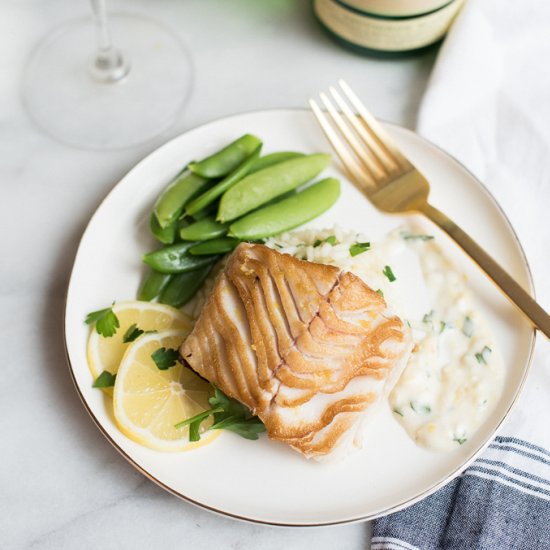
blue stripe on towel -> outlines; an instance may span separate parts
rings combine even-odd
[[[550,460],[547,460],[537,455],[506,445],[496,445],[492,444],[489,448],[495,449],[499,449],[499,450],[515,452],[515,453],[547,465],[550,465]]]
[[[519,476],[525,477],[527,479],[546,485],[550,486],[550,480],[537,476],[510,466],[504,462],[481,458],[476,460],[475,464],[479,464],[481,463],[495,466],[501,468]]]
[[[549,451],[542,447],[535,445],[524,440],[512,437],[498,436],[495,439],[496,442],[501,443],[513,443],[524,446],[532,450],[535,450],[550,457],[550,451]]]
[[[481,459],[474,462],[463,475],[420,502],[402,511],[379,519],[374,522],[372,545],[373,550],[410,550],[416,548],[420,550],[550,550],[550,502],[549,478],[544,477],[549,462],[545,457],[550,455],[545,449],[516,438],[500,436],[496,439]]]

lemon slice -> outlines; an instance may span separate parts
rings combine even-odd
[[[218,434],[219,430],[205,432],[211,421],[209,417],[201,426],[201,441],[193,443],[189,442],[188,426],[177,430],[174,424],[211,408],[207,400],[212,394],[212,386],[192,371],[179,363],[165,370],[160,370],[150,356],[160,348],[178,349],[187,333],[181,330],[167,330],[160,333],[143,335],[130,345],[125,353],[119,368],[114,388],[113,402],[115,418],[122,432],[134,441],[153,449],[164,451],[178,451],[191,449],[212,441]]]
[[[123,338],[129,327],[135,324],[143,331],[175,329],[190,331],[192,327],[192,323],[189,317],[181,311],[166,305],[142,301],[127,301],[114,304],[113,310],[120,322],[120,326],[112,337],[105,337],[97,333],[93,325],[88,341],[87,353],[89,367],[95,380],[104,370],[113,374],[117,373],[120,362],[129,344],[123,342]]]

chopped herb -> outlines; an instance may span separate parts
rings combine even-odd
[[[381,296],[384,297],[384,293],[381,289],[377,289],[376,292],[377,293]]]
[[[88,314],[85,320],[85,323],[90,325],[94,323],[97,333],[105,337],[112,337],[116,332],[120,325],[119,321],[112,308],[115,302],[114,301],[111,307],[96,311]]]
[[[383,270],[383,273],[389,281],[390,282],[392,282],[396,280],[396,278],[390,266],[388,265],[386,265]]]
[[[177,349],[161,347],[151,354],[151,357],[159,370],[166,370],[175,365],[179,356]]]
[[[227,396],[216,387],[214,396],[209,399],[211,409],[198,414],[174,425],[177,429],[189,425],[189,441],[198,441],[200,438],[200,426],[203,421],[210,416],[213,416],[213,424],[207,429],[225,429],[236,433],[247,439],[253,440],[258,439],[258,434],[265,431],[265,426],[258,417],[253,415],[250,410],[239,402]]]
[[[466,316],[464,320],[463,326],[462,329],[463,334],[469,338],[471,338],[473,334],[474,330],[474,324],[472,320],[469,316]]]
[[[427,414],[431,413],[431,407],[428,405],[420,405],[420,406],[411,401],[410,404],[411,409],[416,412],[421,412]]]
[[[478,363],[487,365],[488,360],[490,355],[492,351],[490,347],[484,346],[484,347],[481,352],[475,353],[475,357],[478,362]]]
[[[189,441],[191,442],[195,442],[200,440],[200,432],[199,432],[201,421],[199,420],[191,423],[190,422],[189,429]]]
[[[349,250],[350,256],[354,257],[370,249],[370,242],[356,242],[356,243],[350,246]]]
[[[116,379],[116,375],[104,370],[93,383],[93,388],[105,388],[114,386],[115,381]]]
[[[456,442],[460,445],[464,444],[467,440],[467,438],[463,437],[462,438],[458,437],[457,437],[452,440]]]
[[[402,417],[404,416],[404,415],[400,409],[396,408],[395,409],[394,407],[393,412],[396,414]]]
[[[422,321],[424,323],[431,323],[433,319],[433,316],[435,312],[436,311],[432,310],[431,311],[423,316]]]
[[[440,324],[440,334],[445,330],[447,326],[451,326],[449,325],[443,321],[441,321]]]
[[[333,246],[337,244],[337,240],[335,236],[333,235],[332,235],[322,240],[316,240],[312,246],[317,247],[326,242],[327,243]]]
[[[123,343],[127,343],[132,342],[135,340],[145,332],[136,325],[138,324],[132,324],[127,330],[124,335],[123,338]]]
[[[434,236],[430,235],[421,234],[417,234],[403,233],[402,236],[404,240],[415,240],[426,241],[434,239]]]

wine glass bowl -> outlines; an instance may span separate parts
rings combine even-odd
[[[94,18],[82,18],[65,23],[53,31],[36,47],[25,69],[22,84],[23,101],[30,118],[45,132],[60,141],[78,147],[99,150],[121,149],[147,142],[165,131],[176,122],[188,97],[192,81],[192,62],[186,47],[175,33],[156,21],[134,14],[115,14],[109,17],[109,27],[96,10]],[[110,27],[114,38],[114,45],[110,38]],[[94,33],[97,45],[94,49]]]

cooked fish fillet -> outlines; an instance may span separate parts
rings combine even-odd
[[[333,452],[338,447],[347,448],[356,444],[366,416],[373,412],[395,383],[406,363],[412,346],[410,331],[399,318],[388,311],[384,299],[356,276],[335,267],[303,261],[264,246],[243,243],[237,247],[220,276],[192,332],[180,348],[181,357],[198,373],[229,395],[249,407],[264,423],[270,438],[284,442],[307,457],[321,457]]]

